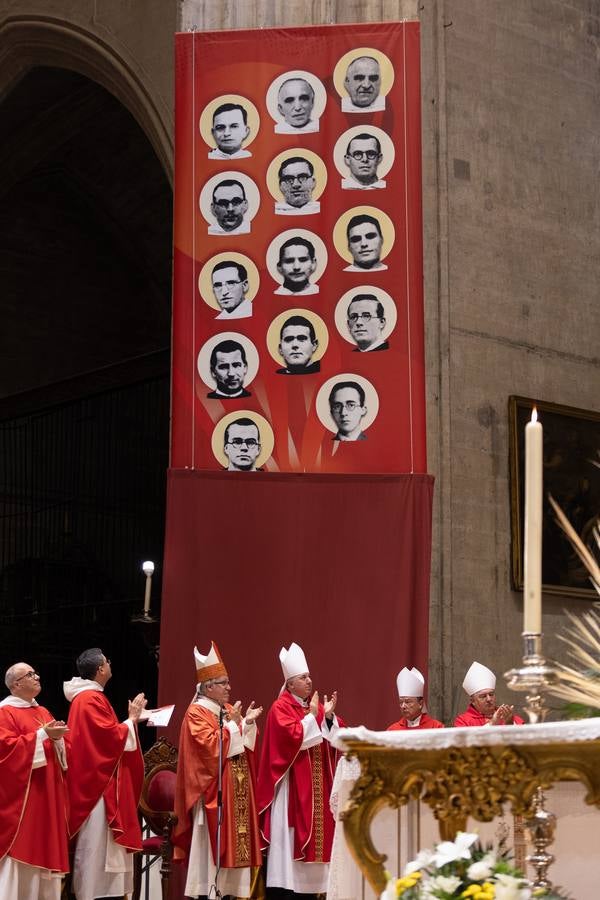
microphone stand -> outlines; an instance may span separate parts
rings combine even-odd
[[[219,732],[218,755],[217,801],[217,823],[216,846],[216,867],[214,883],[208,896],[212,896],[212,889],[214,886],[214,897],[220,899],[222,895],[218,888],[218,881],[221,865],[221,834],[223,815],[222,779],[223,738],[224,708],[221,706],[219,716]]]

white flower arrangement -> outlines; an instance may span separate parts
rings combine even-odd
[[[434,900],[454,900],[459,897],[465,900],[532,900],[539,897],[548,900],[566,900],[565,895],[542,889],[535,890],[524,876],[510,861],[506,850],[481,849],[477,834],[459,832],[454,842],[446,841],[439,843],[433,850],[421,850],[413,861],[407,865],[401,878],[389,877],[387,887],[381,895],[381,900]]]

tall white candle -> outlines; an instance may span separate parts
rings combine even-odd
[[[150,610],[151,590],[152,575],[147,575],[146,578],[145,592],[144,603],[144,615],[148,615]]]
[[[542,537],[543,482],[543,427],[537,419],[537,412],[534,407],[530,421],[525,428],[525,530],[524,553],[524,619],[523,628],[524,632],[541,633]]]

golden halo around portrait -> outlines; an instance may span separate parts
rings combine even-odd
[[[370,125],[359,125],[351,128],[344,132],[338,139],[334,147],[333,155],[334,163],[338,172],[346,179],[349,175],[349,170],[344,160],[347,148],[351,140],[360,134],[368,133],[379,140],[382,155],[382,159],[377,171],[378,178],[384,178],[392,167],[395,157],[395,148],[390,136],[380,128]]]
[[[333,241],[339,255],[347,262],[352,263],[353,258],[348,247],[346,231],[348,223],[354,216],[363,215],[370,215],[379,221],[383,238],[383,242],[380,259],[384,260],[391,250],[395,240],[395,230],[393,222],[385,212],[373,206],[362,205],[354,207],[342,214],[335,224],[333,232]]]
[[[248,274],[248,290],[245,297],[251,302],[257,294],[260,282],[260,278],[258,269],[253,261],[243,254],[233,251],[225,251],[213,256],[203,265],[198,278],[198,285],[199,291],[206,304],[219,311],[220,307],[215,297],[212,287],[212,272],[215,266],[223,262],[237,263],[245,267]]]
[[[378,287],[371,285],[359,285],[342,295],[335,307],[334,318],[337,329],[342,338],[351,344],[356,345],[349,332],[347,322],[347,313],[349,305],[353,298],[360,294],[370,294],[375,296],[381,303],[384,309],[384,315],[386,323],[381,333],[382,339],[387,339],[394,329],[397,322],[397,308],[391,296],[385,291]]]
[[[199,208],[205,220],[211,225],[216,224],[216,220],[211,209],[213,191],[221,181],[231,180],[238,181],[243,185],[248,203],[248,217],[251,222],[260,207],[260,193],[255,182],[245,174],[238,171],[220,171],[207,180],[200,191],[199,202]]]
[[[303,79],[309,83],[313,89],[314,93],[314,102],[311,120],[319,119],[325,110],[327,99],[327,94],[324,86],[320,80],[312,73],[302,70],[291,70],[276,77],[267,89],[266,100],[266,104],[268,112],[276,123],[284,122],[284,118],[278,109],[278,98],[279,90],[283,83],[289,80],[298,79]]]
[[[369,47],[360,47],[352,50],[343,55],[336,64],[334,69],[333,78],[334,85],[337,92],[341,98],[349,96],[344,84],[347,69],[351,62],[357,58],[365,56],[375,58],[378,62],[380,67],[381,81],[380,96],[387,96],[394,82],[394,69],[391,61],[382,51]],[[368,112],[367,108],[364,112]]]
[[[250,384],[256,376],[259,365],[259,354],[253,342],[245,335],[235,332],[227,331],[214,335],[205,342],[198,353],[197,362],[197,370],[202,381],[213,391],[215,387],[215,381],[210,372],[210,357],[214,347],[225,340],[232,340],[242,345],[245,352],[248,369],[243,384],[244,388]]]
[[[328,348],[329,337],[327,328],[322,318],[310,310],[302,308],[292,308],[281,313],[273,319],[268,328],[266,338],[267,347],[272,358],[281,365],[282,357],[278,350],[281,330],[285,322],[293,316],[302,316],[311,322],[315,331],[315,335],[319,345],[312,356],[312,362],[317,362],[322,358]]]
[[[377,392],[372,383],[362,376],[352,373],[341,373],[330,378],[321,386],[317,394],[315,405],[317,415],[323,426],[333,433],[337,433],[338,428],[331,416],[329,405],[329,396],[336,383],[352,381],[358,383],[365,392],[365,404],[367,411],[362,421],[362,431],[366,430],[374,421],[379,411],[379,400]]]
[[[322,239],[315,233],[305,229],[289,229],[274,237],[267,250],[266,259],[267,268],[273,279],[280,284],[283,284],[284,278],[278,271],[277,266],[279,259],[279,247],[289,239],[296,237],[301,237],[311,242],[315,249],[316,261],[316,269],[310,279],[311,283],[316,283],[323,274],[327,265],[328,256],[326,247]]]
[[[302,157],[308,160],[312,164],[314,169],[315,187],[312,193],[312,199],[317,200],[322,194],[327,182],[327,170],[324,162],[317,154],[312,151],[305,148],[293,147],[280,153],[272,160],[267,169],[266,181],[268,189],[272,196],[276,201],[280,201],[283,197],[279,187],[278,172],[281,165],[288,159],[295,157]]]
[[[260,439],[261,449],[256,461],[256,467],[260,468],[271,456],[274,448],[274,435],[272,427],[266,418],[257,412],[250,410],[239,410],[228,414],[218,421],[213,431],[211,439],[211,446],[213,454],[218,462],[227,470],[228,460],[223,450],[225,428],[236,419],[245,418],[252,420],[258,428]]]
[[[242,143],[242,148],[247,148],[253,141],[258,133],[260,125],[260,118],[257,107],[248,98],[235,94],[228,94],[218,96],[208,103],[201,113],[199,121],[199,131],[206,144],[212,149],[216,146],[211,130],[215,110],[220,106],[228,103],[237,104],[243,106],[247,113],[247,124],[250,130],[248,137]]]

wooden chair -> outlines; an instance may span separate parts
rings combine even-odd
[[[141,892],[141,882],[142,874],[159,855],[161,859],[160,875],[163,900],[167,900],[173,850],[171,842],[171,833],[177,821],[174,811],[175,788],[178,750],[165,738],[160,738],[144,755],[145,775],[139,805],[139,812],[153,833],[144,839],[141,853],[137,854],[135,869],[135,885],[132,900],[139,900]],[[141,864],[144,856],[148,858],[146,864]]]

